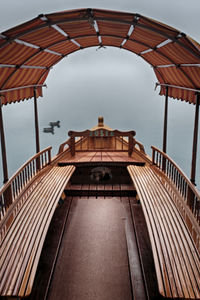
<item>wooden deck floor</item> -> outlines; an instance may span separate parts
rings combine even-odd
[[[88,299],[103,300],[108,300],[112,299],[119,300],[127,300],[132,299],[131,287],[128,262],[125,229],[125,212],[119,197],[117,198],[80,198],[76,197],[73,202],[69,221],[55,271],[54,277],[48,299],[56,300],[63,299],[79,299],[84,300]]]
[[[76,152],[75,156],[73,157],[65,157],[59,161],[59,164],[71,163],[80,163],[89,162],[87,163],[96,162],[123,162],[135,163],[144,163],[144,160],[140,157],[135,155],[135,157],[129,157],[127,152],[113,152],[100,151],[94,152],[96,151],[92,152]]]
[[[65,188],[66,199],[73,199],[69,206],[69,214],[67,213],[67,224],[55,269],[46,300],[57,299],[105,300],[110,299],[122,300],[137,299],[155,299],[155,297],[148,297],[147,293],[156,296],[156,300],[162,298],[158,295],[157,280],[162,283],[163,286],[159,286],[161,295],[171,298],[198,299],[199,291],[198,283],[199,279],[199,266],[199,258],[195,260],[186,276],[182,269],[188,269],[189,262],[196,252],[191,248],[191,252],[182,259],[181,252],[188,240],[191,245],[190,237],[186,239],[181,235],[186,235],[187,229],[182,225],[177,228],[177,220],[182,221],[174,205],[172,209],[172,196],[167,188],[166,183],[157,176],[154,168],[137,156],[129,157],[125,152],[91,152],[85,153],[77,152],[75,157],[65,155],[59,162],[55,161],[55,169],[61,169],[56,164],[71,165],[76,165],[76,170]],[[151,246],[154,249],[163,250],[158,253],[158,258],[154,256],[154,262],[156,266],[157,275],[156,279],[154,266],[150,258]],[[153,225],[152,233],[149,229],[151,244],[149,240],[147,229],[144,234],[145,218],[148,228]],[[166,272],[162,265],[156,262],[164,260],[169,267]],[[125,197],[129,200],[129,212],[124,209],[127,204],[122,201]],[[143,217],[135,227],[134,223],[138,217],[138,211]],[[178,272],[175,267],[179,261],[186,261],[185,268],[180,262]],[[47,187],[47,191],[54,190],[51,180]],[[190,280],[196,284],[190,288],[185,287]],[[163,273],[164,280],[160,281],[158,274]],[[126,168],[128,164],[131,171],[129,176]],[[57,182],[57,176],[51,176],[52,180]],[[140,199],[140,203],[136,198],[136,189]],[[143,286],[144,290],[143,296],[139,283]],[[34,300],[44,299],[32,296]],[[134,297],[134,292],[138,293],[139,297]],[[172,236],[177,237],[178,243],[174,240]],[[169,282],[165,288],[166,277]],[[127,227],[127,220],[131,221]],[[141,248],[137,245],[141,241]],[[133,204],[129,199],[134,199]],[[140,211],[136,207],[138,203]],[[144,241],[144,235],[148,238]],[[38,282],[36,278],[36,290]],[[171,284],[174,279],[175,285]],[[195,276],[191,277],[195,271]],[[152,237],[156,236],[155,241]]]

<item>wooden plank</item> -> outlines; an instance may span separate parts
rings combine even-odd
[[[131,278],[131,282],[133,287],[133,291],[134,299],[147,299],[146,291],[145,287],[144,278],[142,272],[140,256],[138,251],[138,247],[136,233],[135,229],[132,222],[131,221],[132,219],[130,207],[127,202],[127,205],[125,205],[126,201],[127,200],[123,197],[121,200],[123,201],[126,212],[125,229],[125,233],[126,237],[128,254],[130,267]]]
[[[89,190],[97,190],[97,184],[90,184],[89,188],[91,189]]]
[[[28,214],[26,213],[31,213],[31,209],[30,207],[32,199],[33,198],[30,198],[34,196],[33,191],[32,189],[31,192],[31,193],[28,198],[26,202],[26,206],[25,204],[21,209],[19,213],[16,217],[16,221],[18,225],[15,229],[14,225],[13,228],[12,226],[8,233],[3,244],[3,246],[1,244],[1,250],[0,255],[1,257],[1,253],[5,250],[4,249],[3,247],[6,245],[6,241],[11,242],[12,242],[11,238],[13,237],[14,238],[13,230],[17,230],[15,231],[18,232],[21,225],[22,229],[24,224],[22,223],[23,219],[23,215],[24,216],[30,217],[26,215]],[[35,190],[35,196],[36,198],[40,190],[41,187],[42,189],[42,185],[38,185],[40,186]],[[47,179],[44,178],[44,184]],[[34,197],[33,200],[35,199]]]
[[[184,275],[187,270],[188,274],[188,281],[186,277],[186,282],[191,284],[191,295],[195,294],[196,286],[196,284],[193,284],[200,275],[200,265],[198,256],[194,254],[196,252],[192,250],[196,249],[195,248],[184,222],[183,221],[175,206],[173,201],[169,198],[169,201],[166,202],[167,206],[167,209],[166,214],[168,214],[168,217],[173,225],[172,229],[177,233],[176,238],[174,241],[174,246],[179,245],[181,246],[177,254],[179,258],[180,257],[182,251],[182,253],[184,260],[185,266]],[[181,261],[180,265],[180,269],[182,267],[183,263],[183,261]],[[159,188],[163,188],[162,184]],[[198,293],[196,294],[199,294],[199,290],[198,288]],[[170,213],[167,212],[170,211]]]
[[[133,190],[134,189],[132,185],[128,184],[120,184],[121,188],[121,190]]]
[[[102,151],[98,150],[100,151],[92,151],[76,152],[76,155],[73,157],[69,157],[69,153],[66,153],[66,157],[62,156],[64,157],[59,161],[60,166],[68,163],[89,162],[121,162],[140,163],[144,163],[144,159],[143,161],[134,151],[132,158],[131,156],[130,158],[126,152],[112,151]]]
[[[105,186],[105,190],[110,190],[108,191],[113,190],[113,185],[111,184],[106,184]]]
[[[154,258],[158,280],[160,292],[166,292],[162,295],[169,297],[177,297],[197,299],[200,297],[200,291],[199,287],[200,277],[200,260],[198,252],[193,243],[186,227],[173,201],[170,197],[161,180],[153,171],[150,167],[143,167],[129,166],[128,169],[138,192],[142,205],[149,232],[151,242],[153,250]]]
[[[16,217],[15,222],[5,238],[1,248],[1,273],[3,277],[0,284],[1,295],[18,295],[22,296],[26,295],[30,292],[33,282],[40,254],[49,224],[60,196],[64,188],[75,168],[72,166],[62,168],[54,167],[47,176],[45,176],[41,182],[31,194],[29,198]]]
[[[177,259],[174,258],[173,251],[175,251],[174,245],[172,239],[171,241],[170,233],[167,222],[165,221],[166,217],[166,214],[162,213],[160,205],[160,195],[162,198],[162,194],[158,193],[157,192],[156,188],[158,187],[155,185],[150,192],[150,197],[151,197],[148,201],[148,203],[152,210],[152,214],[154,212],[155,222],[157,225],[158,230],[160,239],[161,246],[163,250],[165,260],[167,267],[171,291],[173,297],[183,297],[184,291],[182,291],[182,289],[178,275],[178,271],[176,267]],[[157,210],[154,209],[155,205],[156,205]],[[151,201],[153,197],[154,201]],[[144,177],[144,182],[145,180],[145,175]],[[169,296],[168,293],[167,296]]]
[[[142,202],[143,208],[143,210],[147,224],[148,229],[151,243],[153,252],[156,271],[157,275],[158,283],[160,294],[165,296],[166,294],[166,290],[168,291],[170,290],[170,286],[168,281],[166,265],[165,264],[164,258],[160,244],[158,233],[155,224],[152,217],[151,219],[149,216],[148,206],[147,208],[145,201]],[[128,170],[129,171],[130,171],[131,176],[135,185],[136,185],[138,194],[139,194],[140,199],[144,199],[149,196],[148,195],[144,189],[143,191],[142,184],[139,174],[135,173],[134,174],[134,169],[132,169],[129,165]],[[163,272],[166,277],[164,282],[163,274]]]
[[[11,257],[6,256],[9,258],[10,268],[14,268],[12,265],[13,263],[16,264],[20,258],[18,254],[20,254],[21,251],[18,250],[18,247],[23,247],[24,244],[26,240],[25,241],[25,237],[27,237],[28,233],[27,227],[32,220],[33,216],[34,218],[35,207],[37,207],[37,203],[32,199],[34,205],[29,207],[28,206],[28,213],[30,210],[30,214],[27,215],[26,213],[27,211],[25,211],[25,215],[22,215],[22,217],[24,217],[19,220],[20,224],[15,228],[16,232],[16,234],[12,236],[15,242],[15,245],[13,241],[12,242],[11,244],[10,244],[12,248],[9,248],[8,250]],[[7,278],[7,283],[11,284],[10,283],[9,280]],[[7,265],[6,267],[7,271],[9,270]],[[38,195],[39,194],[34,195],[37,197]],[[33,227],[32,225],[31,229]],[[24,233],[24,234],[21,233],[25,232]],[[23,242],[22,244],[20,243]]]
[[[120,184],[113,184],[113,190],[119,190],[117,191],[121,190],[121,188]]]
[[[89,184],[82,184],[82,190],[89,190]]]
[[[176,266],[178,275],[181,283],[185,298],[190,297],[195,297],[196,292],[195,291],[195,286],[193,283],[199,275],[198,269],[195,265],[193,259],[190,258],[194,256],[191,250],[194,246],[191,243],[191,239],[188,234],[187,229],[183,223],[179,213],[178,213],[176,208],[174,204],[171,200],[168,195],[165,198],[167,197],[168,201],[162,201],[160,206],[166,208],[162,216],[163,218],[162,223],[165,217],[166,221],[165,222],[168,227],[170,237],[168,239],[170,244],[173,247],[171,257],[175,256],[174,261],[174,266]],[[155,189],[159,189],[158,192],[160,194],[164,192],[164,196],[166,194],[166,190],[164,189],[162,185],[156,185]],[[149,174],[152,176],[152,172]]]
[[[37,267],[37,265],[39,261],[40,254],[42,250],[43,245],[49,225],[56,207],[58,201],[67,182],[71,176],[73,172],[73,170],[67,170],[67,174],[63,174],[64,179],[60,183],[59,188],[58,188],[56,193],[52,199],[51,200],[52,204],[53,202],[52,208],[49,212],[48,219],[44,220],[42,224],[43,230],[40,227],[40,231],[37,237],[37,248],[35,243],[35,247],[32,250],[31,257],[33,257],[32,262],[29,259],[29,264],[26,269],[26,273],[25,273],[24,277],[27,281],[28,276],[26,275],[29,275],[29,280],[22,285],[20,290],[19,295],[29,295],[31,291]],[[31,268],[31,274],[29,273],[30,271],[30,266]],[[26,289],[23,288],[26,286]],[[60,188],[63,187],[62,189]]]
[[[103,184],[98,184],[97,186],[97,190],[105,190],[105,185]]]
[[[22,233],[24,228],[27,228],[25,226],[22,227],[22,229],[20,228],[22,230]],[[23,235],[21,234],[20,238],[21,238],[21,236],[23,237]],[[12,254],[12,257],[14,257],[14,255]],[[17,261],[17,259],[15,261]],[[33,207],[32,207],[33,208]],[[32,210],[32,209],[31,210]],[[34,210],[33,210],[34,211]],[[21,233],[21,232],[20,233]]]

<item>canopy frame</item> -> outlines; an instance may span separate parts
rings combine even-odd
[[[198,139],[198,135],[199,117],[199,111],[200,99],[200,95],[198,92],[196,95],[196,104],[195,115],[194,124],[193,141],[193,147],[192,156],[191,173],[191,181],[195,186],[196,184],[196,169],[197,153]]]
[[[3,183],[5,184],[8,180],[8,172],[7,161],[6,146],[5,139],[4,126],[2,110],[1,97],[3,96],[0,96],[0,127],[1,143],[2,158],[3,172]]]
[[[136,13],[137,14],[87,8],[50,14],[42,14],[34,19],[0,34],[0,58],[5,48],[15,42],[22,51],[23,55],[13,61],[8,56],[0,65],[0,74],[4,71],[5,76],[1,79],[0,86],[0,97],[4,96],[1,100],[1,105],[34,97],[35,130],[36,140],[36,152],[40,151],[38,114],[37,101],[37,97],[42,95],[41,91],[47,76],[51,68],[66,56],[79,50],[95,46],[103,47],[106,46],[111,46],[123,49],[134,53],[142,58],[152,67],[159,82],[155,85],[160,87],[160,95],[165,95],[165,105],[163,135],[163,150],[166,154],[167,143],[168,97],[180,99],[196,104],[195,122],[194,129],[191,180],[195,182],[195,175],[197,143],[200,82],[197,78],[200,78],[200,45],[184,33],[166,25]],[[32,83],[17,80],[15,85],[15,80],[20,73],[22,79],[33,73]],[[46,42],[41,44],[42,39],[41,32],[45,35]],[[71,44],[67,46],[67,52],[62,46],[66,42]],[[21,93],[24,89],[28,92]],[[84,25],[82,29],[81,25],[81,21]],[[22,70],[27,70],[25,74]],[[2,110],[0,113],[2,120]],[[27,73],[31,68],[31,72]]]
[[[51,53],[58,57],[53,60],[48,66],[40,66],[45,69],[37,81],[38,84],[45,79],[48,74],[49,70],[53,66],[66,56],[76,51],[90,47],[99,45],[101,47],[106,45],[101,38],[119,39],[123,40],[120,45],[115,45],[113,41],[107,46],[112,46],[124,49],[133,52],[142,58],[153,67],[155,73],[159,78],[160,83],[169,84],[160,70],[167,68],[176,68],[183,76],[189,85],[190,91],[200,88],[200,82],[198,87],[190,73],[183,68],[192,67],[200,67],[200,46],[184,33],[166,25],[148,18],[136,13],[137,14],[87,8],[50,14],[42,14],[32,20],[10,30],[3,32],[0,36],[0,50],[14,42],[36,50],[30,56],[26,57],[18,64],[12,64],[14,69],[0,85],[0,89],[6,89],[10,81],[19,69],[26,68],[30,60],[45,52]],[[162,47],[172,43],[179,46],[190,54],[192,58],[190,64],[183,64],[174,60],[166,51],[161,52]],[[49,39],[45,46],[42,46],[33,40],[27,39],[27,36],[45,29],[49,29],[59,33],[60,37],[55,39]],[[161,42],[153,43],[148,43],[148,39],[141,39],[133,35],[136,28],[143,30],[148,33],[149,37],[154,34]],[[72,26],[78,22],[88,22],[88,30],[84,29],[80,33],[77,28],[76,34],[69,32],[62,28],[63,25]],[[55,46],[64,42],[70,41],[78,46],[66,54],[59,50],[50,49]],[[171,65],[160,64],[162,60],[161,58],[159,65],[152,62],[149,56],[143,55],[149,52],[156,53],[166,62],[167,60]],[[97,37],[98,43],[83,46],[76,40],[91,38]],[[110,30],[102,31],[99,27],[99,22],[107,26],[108,22],[113,26],[118,26],[119,30]],[[133,46],[131,49],[125,44],[129,42],[143,46],[145,50],[137,52]],[[127,34],[119,27],[126,25],[130,26]],[[38,68],[38,65],[30,65],[28,68]],[[197,59],[198,63],[194,63],[193,59]],[[191,102],[193,98],[184,100]]]

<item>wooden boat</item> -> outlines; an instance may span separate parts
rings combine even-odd
[[[94,36],[90,31],[94,29],[94,20],[100,24],[104,41],[110,36],[112,43],[121,36],[104,32],[105,28],[109,28],[108,23],[120,25],[118,31],[134,25],[139,28],[138,36],[143,29],[149,39],[147,31],[151,31],[154,43],[164,43],[160,36],[169,37],[171,32],[178,49],[182,45],[196,60],[180,55],[187,59],[191,59],[192,65],[170,66],[159,68],[169,69],[169,74],[165,69],[165,75],[171,79],[171,84],[162,83],[163,75],[156,70],[161,86],[161,94],[166,93],[163,151],[152,146],[152,157],[147,155],[143,145],[135,137],[137,132],[114,130],[103,123],[103,117],[99,117],[97,126],[80,132],[70,131],[68,140],[60,145],[58,154],[51,159],[51,147],[39,152],[39,143],[37,109],[37,97],[41,92],[41,86],[27,84],[24,92],[24,86],[10,87],[6,86],[10,81],[14,82],[20,68],[21,73],[34,67],[26,64],[27,60],[4,80],[1,90],[2,104],[18,101],[22,98],[35,96],[36,146],[37,154],[21,167],[12,178],[8,179],[5,146],[1,111],[1,136],[4,167],[4,185],[0,192],[0,296],[5,299],[27,297],[27,299],[148,299],[200,299],[200,195],[194,184],[195,175],[199,98],[198,90],[199,81],[193,77],[198,68],[196,61],[199,56],[198,44],[169,27],[138,15],[87,9],[48,15],[49,23],[46,16],[42,16],[3,34],[4,42],[0,43],[0,48],[5,55],[6,47],[13,48],[7,42],[23,36],[26,43],[18,42],[22,47],[27,47],[31,37],[40,40],[43,30],[51,32],[52,26],[67,23],[73,32],[77,27],[77,20],[84,23],[87,34],[83,37],[90,43]],[[188,178],[166,153],[167,117],[167,107],[168,95],[188,101],[196,104],[196,111],[191,179]],[[186,85],[181,87],[174,84],[174,73],[184,75],[181,82]],[[196,84],[192,87],[184,82],[184,78]],[[175,47],[165,40],[164,47]],[[140,49],[142,56],[150,52],[145,50]],[[164,57],[155,47],[156,55]],[[10,68],[6,63],[1,68]],[[172,77],[168,75],[174,70]],[[35,56],[40,55],[41,49]],[[110,30],[117,30],[111,26]]]

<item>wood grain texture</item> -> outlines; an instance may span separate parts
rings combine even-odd
[[[186,224],[182,218],[173,200],[158,176],[156,174],[152,167],[148,166],[143,167],[133,166],[129,166],[128,170],[133,181],[140,199],[147,224],[154,257],[154,261],[156,270],[160,293],[165,297],[187,299],[200,299],[200,257],[197,249],[191,237]]]
[[[65,187],[76,167],[72,166],[60,167],[54,166],[47,174],[43,176],[39,183],[32,189],[23,205],[13,221],[6,235],[1,243],[0,256],[0,294],[3,296],[14,296],[23,297],[30,294],[40,256],[47,231],[58,202]]]

